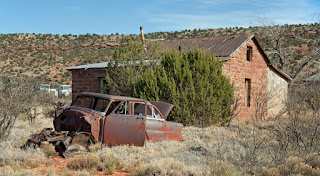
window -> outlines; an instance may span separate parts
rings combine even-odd
[[[99,78],[99,93],[106,93],[107,87],[106,86],[106,82],[105,78]]]
[[[245,105],[246,107],[250,107],[250,101],[251,87],[251,80],[249,79],[245,79]]]
[[[252,47],[248,46],[247,49],[247,61],[249,61],[249,63],[252,59]]]
[[[145,112],[145,103],[136,103],[135,101],[134,106],[134,115],[136,115],[143,116]]]
[[[129,115],[129,105],[127,101],[125,101],[116,109],[115,114]]]
[[[96,111],[104,112],[106,109],[109,103],[109,100],[105,99],[97,99],[96,104],[94,108]]]
[[[106,114],[107,115],[109,115],[117,106],[120,102],[121,101],[113,101],[110,105]]]
[[[152,118],[162,119],[161,118],[161,116],[157,109],[156,109],[152,106],[148,106],[147,115],[147,117]]]
[[[78,97],[76,101],[72,104],[72,106],[83,107],[83,108],[87,108],[91,109],[93,100],[93,97],[88,97],[84,96],[82,97]]]

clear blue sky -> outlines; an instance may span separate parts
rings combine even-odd
[[[210,28],[241,27],[256,26],[255,17],[259,16],[275,22],[277,24],[302,24],[320,22],[320,4],[319,0],[144,0],[120,0],[116,1],[100,0],[0,0],[0,33],[4,34],[11,33],[24,33],[81,34],[92,33],[101,34],[109,34],[117,32],[121,34],[130,34],[139,33],[139,26],[143,26],[145,33],[151,32],[170,31],[199,28],[204,29]]]

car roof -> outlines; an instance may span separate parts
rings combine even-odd
[[[145,102],[148,104],[152,104],[149,101],[142,99],[130,97],[122,96],[112,95],[99,93],[89,92],[83,92],[77,95],[80,96],[91,96],[103,98],[113,100],[117,100],[121,101],[126,100]]]

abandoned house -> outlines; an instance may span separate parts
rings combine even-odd
[[[284,101],[286,97],[288,84],[291,80],[290,76],[289,76],[271,64],[270,60],[261,47],[255,36],[253,35],[241,34],[243,35],[230,35],[204,38],[182,39],[177,39],[158,41],[160,45],[171,49],[184,50],[188,50],[195,47],[198,47],[204,51],[213,53],[219,60],[223,62],[223,74],[228,77],[234,85],[235,91],[235,97],[239,97],[241,101],[241,111],[237,118],[240,120],[244,120],[263,115],[264,112],[269,117],[278,113],[281,109]],[[66,68],[72,72],[72,99],[79,93],[86,91],[102,93],[102,88],[108,62],[94,64],[82,65]]]

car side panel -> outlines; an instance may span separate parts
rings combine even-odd
[[[150,119],[150,118],[146,120],[146,136],[147,140],[155,142],[165,140],[167,140],[166,125],[166,123],[164,119],[155,119],[157,118]]]
[[[108,145],[122,145],[126,144],[130,145],[143,146],[145,141],[145,117],[143,116],[125,115],[119,115],[111,114],[106,117],[104,127],[104,131],[103,142]]]
[[[146,122],[146,132],[147,140],[151,141],[156,142],[164,140],[171,140],[182,141],[182,136],[181,132],[183,127],[183,125],[178,123],[166,121],[163,119],[147,119]]]

